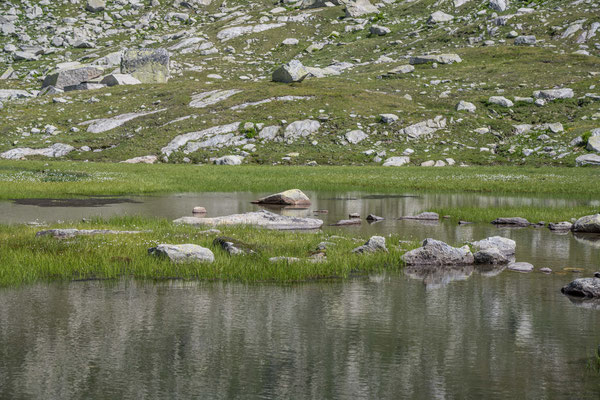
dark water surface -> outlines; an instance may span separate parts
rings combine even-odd
[[[515,399],[569,398],[596,399],[600,397],[600,375],[588,368],[588,360],[600,342],[600,309],[576,305],[558,292],[565,276],[503,272],[497,275],[480,273],[476,270],[446,277],[439,273],[434,282],[402,273],[341,281],[283,285],[182,282],[80,282],[0,289],[0,399],[165,399],[170,398],[313,399],[388,399],[409,398],[432,399],[498,398]]]

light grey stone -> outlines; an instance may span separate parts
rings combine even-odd
[[[214,255],[211,250],[194,244],[181,244],[177,245],[169,244],[159,244],[159,245],[148,250],[149,254],[162,257],[167,257],[173,262],[178,263],[201,262],[213,263],[214,259]]]
[[[308,218],[293,217],[276,214],[265,210],[259,211],[212,218],[183,217],[174,221],[174,223],[194,225],[206,225],[210,226],[227,225],[248,225],[266,227],[264,228],[279,230],[312,230],[321,228],[323,221],[318,219]]]
[[[424,240],[421,247],[410,251],[404,254],[402,258],[407,265],[465,265],[474,263],[474,257],[467,245],[457,249],[441,241],[429,238]]]

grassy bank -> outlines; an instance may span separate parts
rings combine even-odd
[[[128,165],[124,164],[24,161],[0,161],[0,199],[66,197],[104,195],[155,194],[214,191],[247,191],[274,192],[296,187],[305,190],[336,191],[361,191],[375,193],[434,192],[464,192],[500,194],[547,195],[587,199],[600,196],[600,175],[595,168],[517,167],[456,167],[434,168],[412,167],[389,168],[379,167],[326,167],[268,166],[250,165],[230,167],[207,165]]]
[[[68,239],[58,239],[48,236],[36,238],[36,232],[45,228],[25,226],[0,226],[0,252],[2,259],[0,266],[0,286],[12,286],[40,281],[60,280],[111,279],[130,277],[146,279],[174,279],[232,280],[250,282],[274,281],[281,282],[304,281],[314,279],[347,277],[351,274],[365,273],[386,269],[398,269],[401,265],[400,257],[403,252],[398,246],[398,237],[387,237],[389,253],[379,253],[366,255],[353,254],[351,250],[364,243],[368,237],[330,236],[322,232],[314,233],[281,232],[245,227],[223,227],[220,234],[206,233],[190,226],[177,226],[165,220],[128,217],[82,223],[77,228],[87,229],[140,230],[139,234],[81,236]],[[204,263],[178,264],[148,254],[148,249],[161,243],[179,244],[186,243],[197,244],[212,250],[215,256],[215,263]],[[231,256],[212,242],[219,236],[225,236],[241,242],[253,250],[254,254]],[[331,243],[325,252],[326,262],[311,262],[307,259],[316,252],[317,245],[324,240]],[[300,258],[298,262],[270,262],[268,258],[281,256]]]

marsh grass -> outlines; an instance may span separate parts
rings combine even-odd
[[[435,168],[410,167],[388,168],[377,166],[366,167],[322,166],[318,167],[245,165],[241,166],[185,165],[160,164],[154,165],[132,165],[101,163],[76,163],[72,162],[2,161],[0,165],[0,199],[66,197],[109,195],[134,195],[216,191],[251,191],[255,192],[278,191],[294,188],[305,190],[336,191],[360,191],[374,193],[439,192],[466,192],[498,194],[550,195],[584,199],[600,196],[600,176],[594,168],[518,167],[488,167],[466,168],[457,167]]]
[[[600,206],[553,207],[539,206],[517,206],[513,207],[492,207],[488,208],[474,207],[466,207],[454,208],[448,207],[431,210],[441,215],[450,215],[453,221],[486,222],[490,222],[499,217],[523,217],[533,223],[543,222],[547,223],[552,222],[570,221],[573,218],[579,218],[586,215],[600,213]]]
[[[62,240],[47,236],[35,237],[36,232],[45,228],[17,225],[0,227],[0,252],[2,259],[0,266],[0,286],[12,286],[40,281],[65,280],[114,279],[125,277],[148,279],[188,279],[254,282],[292,282],[328,278],[343,278],[353,275],[385,270],[395,270],[401,267],[400,257],[404,250],[397,247],[398,237],[392,236],[387,238],[389,252],[364,255],[353,254],[351,250],[365,242],[368,237],[334,237],[322,232],[281,232],[249,227],[222,227],[220,235],[204,233],[195,227],[173,225],[167,220],[136,217],[120,217],[108,220],[94,219],[87,223],[67,226],[89,229],[141,230],[140,234],[83,236]],[[211,249],[215,255],[215,263],[200,263],[178,264],[148,254],[148,249],[161,243],[179,244],[192,243]],[[218,236],[227,236],[241,241],[256,249],[254,254],[239,256],[231,256],[212,242]],[[314,263],[308,260],[322,240],[335,244],[325,251],[328,259],[324,262]],[[301,258],[300,262],[270,262],[268,258],[278,256]]]

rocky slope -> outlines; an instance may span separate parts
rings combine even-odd
[[[0,6],[0,158],[49,158],[98,161],[222,163],[363,164],[442,166],[456,164],[538,164],[569,165],[600,164],[600,1],[423,0],[370,3],[366,0],[237,1],[203,0],[68,0],[12,1],[1,2]]]

